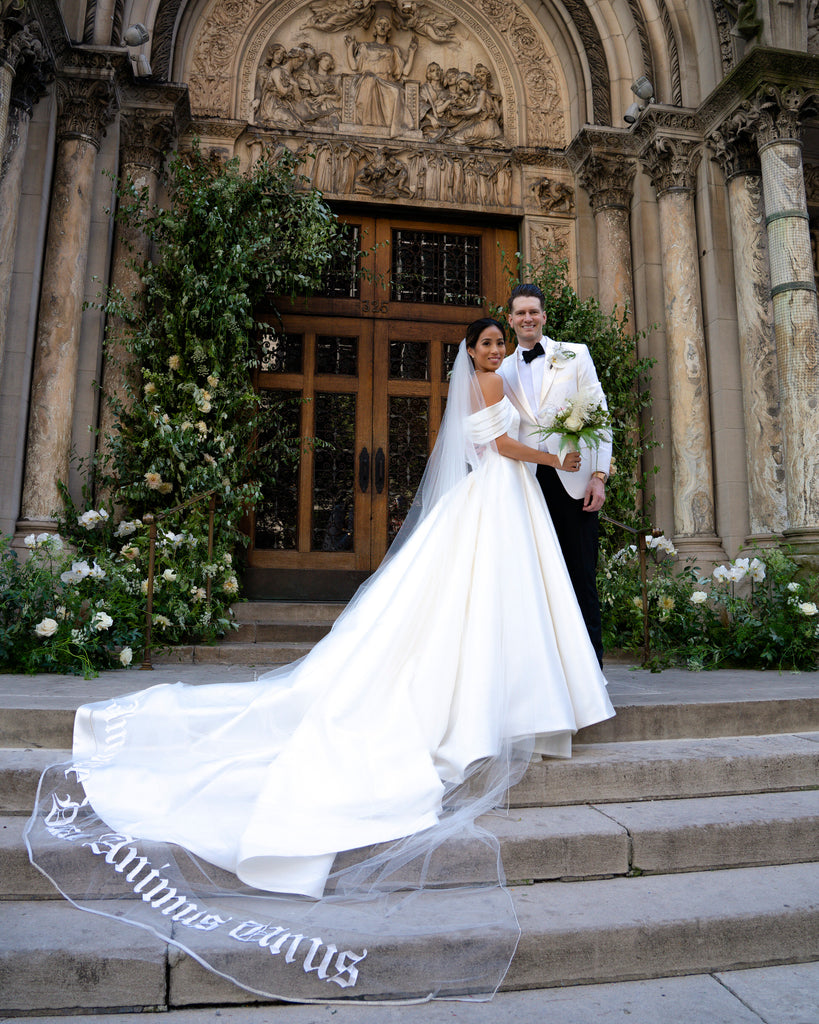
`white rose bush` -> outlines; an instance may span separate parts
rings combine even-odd
[[[697,670],[727,666],[808,670],[816,667],[819,656],[819,578],[804,573],[787,553],[773,548],[717,566],[705,577],[691,561],[680,563],[672,543],[665,537],[647,536],[650,667],[657,669],[675,664]],[[632,543],[602,559],[598,581],[602,609],[605,647],[640,652],[644,643],[638,550]]]

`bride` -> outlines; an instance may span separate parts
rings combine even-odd
[[[517,441],[517,416],[496,373],[505,354],[503,328],[485,317],[470,324],[455,360],[442,427],[410,514],[380,568],[357,593],[328,636],[304,658],[251,682],[202,685],[166,684],[78,709],[72,762],[44,773],[26,838],[32,860],[76,906],[149,930],[252,993],[288,1000],[490,998],[504,977],[518,941],[519,927],[502,873],[497,841],[476,819],[503,806],[508,788],[520,779],[533,753],[568,757],[574,731],[614,715],[539,488],[523,463],[532,460],[574,473],[581,456],[542,453]]]

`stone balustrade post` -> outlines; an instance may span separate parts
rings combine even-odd
[[[96,159],[102,133],[113,115],[116,97],[112,70],[107,77],[82,73],[83,68],[57,79],[58,118],[54,175],[42,280],[29,415],[26,464],[18,534],[53,527],[53,517],[61,504],[58,482],[68,482],[72,422],[76,376]]]
[[[633,312],[634,300],[631,249],[630,213],[637,162],[634,155],[634,136],[627,131],[586,127],[575,137],[567,151],[567,158],[581,184],[589,196],[595,220],[598,270],[598,299],[604,314],[618,309],[621,315],[627,309]]]
[[[733,117],[708,137],[726,178],[731,229],[741,374],[750,524],[749,546],[769,543],[787,527],[787,501],[778,373],[771,298],[770,269],[760,166],[755,141]]]
[[[783,534],[798,556],[819,564],[819,402],[817,398],[817,376],[819,372],[819,322],[802,159],[800,116],[819,107],[819,94],[814,90],[769,84],[761,86],[745,107],[750,124],[755,128],[760,158],[771,272],[771,291],[785,449],[788,525]]]
[[[702,140],[693,118],[679,111],[651,106],[637,125],[642,143],[640,157],[657,193],[665,306],[665,321],[671,415],[673,501],[675,544],[682,554],[713,561],[724,559],[721,542],[716,535],[713,484],[713,461],[707,363],[702,309],[694,196],[697,169],[700,161]]]

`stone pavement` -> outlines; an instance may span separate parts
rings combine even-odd
[[[519,992],[501,992],[490,1002],[479,1003],[444,1001],[405,1006],[354,1004],[286,1005],[173,1010],[168,1012],[25,1017],[41,1024],[819,1024],[819,963],[661,979]],[[0,1024],[22,1019],[0,1016]]]

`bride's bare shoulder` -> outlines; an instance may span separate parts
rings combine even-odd
[[[495,373],[480,373],[478,381],[482,395],[486,406],[491,406],[501,401],[503,397],[503,383],[501,377]]]

